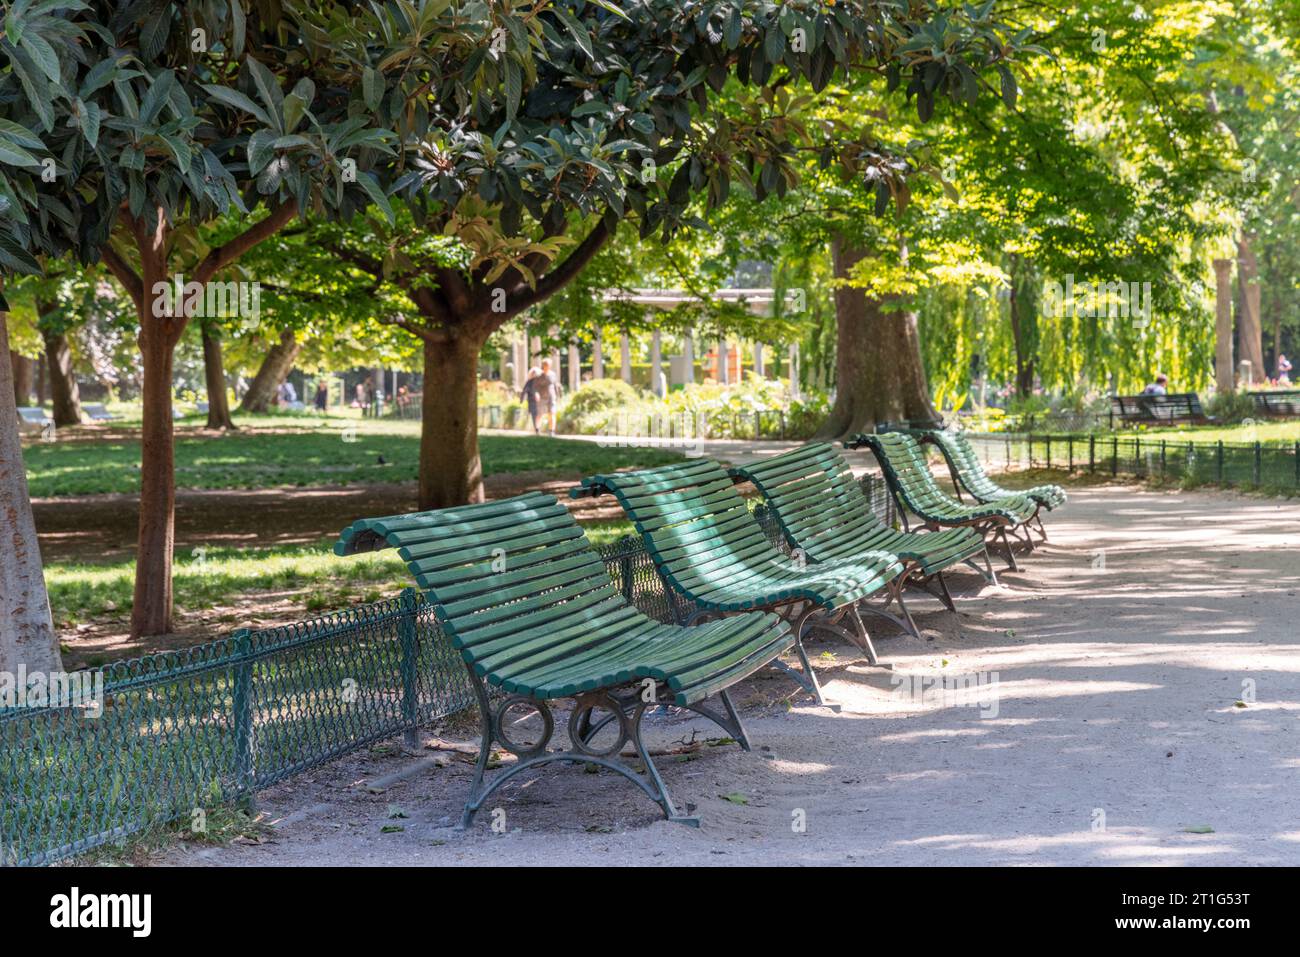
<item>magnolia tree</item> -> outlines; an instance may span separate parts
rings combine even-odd
[[[364,103],[362,71],[334,53],[338,45],[378,36],[372,14],[333,4],[262,6],[247,16],[241,4],[32,4],[19,18],[20,41],[11,54],[12,85],[22,91],[45,155],[32,154],[45,168],[42,214],[68,222],[83,260],[101,258],[123,286],[137,312],[143,368],[143,444],[139,533],[132,627],[133,634],[165,633],[171,626],[171,571],[174,513],[172,366],[175,346],[190,320],[208,318],[207,283],[250,249],[302,214],[349,215],[384,195],[370,168],[392,139]],[[76,58],[51,62],[30,21],[36,8],[64,9],[62,32],[84,29]],[[234,209],[247,214],[240,229],[194,263],[192,275],[179,276],[175,264],[191,246],[192,231]],[[422,20],[422,42],[436,41],[437,15]],[[408,33],[397,29],[390,38],[405,43]]]
[[[406,201],[410,213],[337,232],[331,243],[342,260],[403,290],[414,310],[400,324],[423,342],[425,378],[419,500],[423,509],[481,500],[483,490],[477,438],[476,367],[480,351],[492,332],[569,284],[610,240],[621,220],[632,220],[642,235],[666,238],[698,221],[695,210],[721,205],[737,182],[761,195],[782,194],[795,183],[799,153],[814,152],[825,165],[839,160],[892,195],[900,183],[893,159],[868,130],[850,141],[830,142],[803,123],[788,91],[823,89],[838,72],[863,71],[911,89],[924,116],[942,95],[961,96],[975,73],[1000,63],[1006,47],[985,6],[948,17],[935,2],[717,0],[685,4],[677,0],[571,1],[562,3],[502,5],[458,72],[430,70],[428,49],[407,59],[413,74],[431,73],[424,110],[403,132],[402,165],[390,194]],[[369,102],[379,108],[390,96],[381,76],[370,89]]]

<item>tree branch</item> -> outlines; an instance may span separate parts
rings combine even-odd
[[[129,264],[109,243],[105,243],[100,249],[101,259],[134,302],[139,313],[143,312],[144,289],[142,279]]]
[[[527,287],[508,297],[505,312],[496,314],[502,322],[524,310],[545,300],[557,292],[576,277],[612,237],[603,217],[562,263],[543,276],[532,289]]]
[[[298,211],[294,200],[285,200],[265,218],[254,224],[224,244],[211,250],[195,270],[195,280],[202,284],[208,283],[217,272],[234,262],[247,251],[276,233],[291,221]]]

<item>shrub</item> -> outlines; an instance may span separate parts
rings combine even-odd
[[[1206,405],[1206,414],[1219,420],[1221,424],[1236,424],[1254,416],[1256,412],[1254,400],[1245,392],[1230,392],[1226,393],[1217,393],[1209,399]]]

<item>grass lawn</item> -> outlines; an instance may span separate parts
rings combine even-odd
[[[1173,441],[1193,441],[1199,443],[1253,443],[1257,441],[1267,445],[1291,445],[1300,441],[1300,420],[1262,420],[1258,423],[1229,426],[1218,425],[1194,426],[1175,426],[1163,428],[1127,428],[1100,432],[1108,437],[1113,434],[1122,439],[1136,437],[1144,439],[1151,438]]]
[[[264,417],[236,417],[241,430],[218,437],[202,430],[202,421],[177,422],[176,465],[178,489],[254,489],[281,486],[346,485],[414,481],[418,474],[419,422],[370,419],[339,416],[281,415]],[[106,493],[131,493],[139,490],[140,441],[125,424],[79,438],[74,430],[65,441],[31,443],[24,451],[31,496],[41,498]],[[653,466],[680,460],[680,454],[666,450],[603,448],[595,442],[552,439],[548,437],[483,435],[479,438],[485,475],[522,472],[591,473],[636,465]]]

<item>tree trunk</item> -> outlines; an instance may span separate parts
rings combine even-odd
[[[14,673],[22,664],[31,672],[53,673],[62,671],[61,656],[51,617],[36,530],[31,507],[17,423],[14,376],[10,360],[6,313],[0,310],[0,671]]]
[[[424,371],[418,505],[421,511],[484,501],[484,492],[477,434],[477,365],[482,343],[470,336],[461,335],[447,340],[424,339]]]
[[[1025,314],[1021,298],[1019,257],[1013,254],[1010,260],[1009,303],[1009,317],[1016,356],[1016,393],[1022,399],[1028,398],[1033,392],[1035,377],[1035,350],[1033,317]]]
[[[1254,235],[1243,232],[1238,241],[1238,256],[1239,308],[1237,329],[1238,337],[1238,363],[1248,360],[1251,364],[1251,373],[1256,384],[1266,378],[1262,349],[1262,329],[1260,313],[1260,292],[1257,261],[1253,246]]]
[[[173,413],[173,345],[161,320],[150,316],[141,316],[140,344],[143,362],[142,416],[142,452],[139,530],[131,631],[133,637],[164,634],[172,631],[172,572],[175,498]],[[146,288],[153,287],[146,274]]]
[[[1228,394],[1234,391],[1234,356],[1231,290],[1232,284],[1232,259],[1214,259],[1213,264],[1216,276],[1216,320],[1215,371],[1216,393]]]
[[[42,330],[46,362],[49,371],[54,423],[61,427],[81,424],[81,408],[78,385],[74,373],[71,351],[66,333]]]
[[[202,331],[205,377],[208,406],[207,429],[235,430],[229,404],[225,376],[221,340],[205,326]]]
[[[937,420],[929,398],[919,346],[919,336],[914,312],[889,310],[893,298],[869,299],[862,289],[841,285],[834,292],[837,331],[835,404],[819,435],[831,439],[871,430],[880,422]],[[854,266],[866,257],[866,252],[839,236],[832,243],[833,268],[836,279],[847,279]]]
[[[240,405],[241,411],[267,413],[280,387],[287,378],[301,349],[293,331],[285,330],[280,334],[280,341],[270,348]]]
[[[6,353],[9,357],[12,377],[12,386],[11,393],[15,399],[16,407],[27,407],[31,405],[33,380],[33,361],[17,352],[9,350],[6,346]]]

